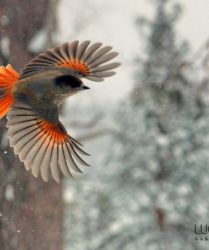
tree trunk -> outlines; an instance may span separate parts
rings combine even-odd
[[[45,184],[41,179],[36,179],[28,173],[8,145],[8,141],[6,136],[5,119],[0,121],[0,249],[3,250],[42,250],[47,249],[54,250],[58,250],[62,249],[62,210],[63,212],[61,185],[56,183],[52,180]],[[49,10],[50,0],[23,0],[19,1],[15,0],[0,0],[0,64],[11,63],[17,70],[30,60],[33,55],[28,52],[28,44],[34,35],[42,29],[46,27],[46,20],[49,20],[47,16],[52,14]]]

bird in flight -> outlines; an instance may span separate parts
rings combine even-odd
[[[119,54],[112,51],[112,46],[103,46],[102,43],[91,43],[88,41],[81,42],[75,41],[71,43],[65,43],[60,46],[50,49],[36,57],[24,67],[19,74],[9,63],[6,67],[0,66],[0,119],[7,115],[7,124],[10,146],[14,148],[14,152],[19,156],[20,161],[24,163],[26,170],[31,170],[32,174],[36,177],[40,174],[44,181],[48,181],[50,171],[53,178],[58,182],[60,181],[60,173],[66,176],[72,176],[73,171],[81,172],[80,164],[88,166],[88,164],[83,160],[82,155],[88,155],[82,148],[82,144],[69,135],[59,119],[58,108],[69,97],[83,90],[89,89],[89,87],[85,86],[82,80],[84,78],[94,81],[99,82],[115,74],[113,70],[121,64],[117,62],[109,62]]]

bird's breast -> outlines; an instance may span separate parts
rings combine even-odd
[[[15,99],[23,98],[19,101],[24,101],[23,99],[27,100],[28,103],[33,104],[43,104],[53,102],[53,98],[54,98],[53,94],[53,90],[50,88],[50,84],[49,83],[45,81],[41,81],[36,79],[34,80],[29,78],[28,80],[27,78],[18,82],[17,83],[13,90],[13,95]]]

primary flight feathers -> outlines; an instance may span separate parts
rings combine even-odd
[[[65,43],[60,46],[46,51],[35,58],[24,68],[21,74],[21,78],[27,77],[37,73],[38,72],[46,70],[52,66],[56,66],[65,67],[70,69],[74,72],[78,74],[79,77],[84,77],[90,80],[99,82],[104,80],[105,77],[109,77],[115,75],[115,71],[111,71],[121,65],[117,62],[111,63],[107,63],[119,54],[116,52],[112,52],[112,46],[102,46],[102,43],[95,43],[90,46],[90,41],[85,41],[79,44],[79,42],[77,41],[71,43]]]
[[[0,67],[0,119],[7,114],[7,123],[10,146],[14,148],[14,152],[18,155],[20,160],[24,163],[26,170],[30,170],[35,177],[40,174],[44,181],[48,181],[49,176],[49,172],[58,183],[61,177],[60,173],[66,176],[73,176],[73,172],[82,172],[80,165],[89,166],[83,159],[82,156],[88,155],[81,147],[83,146],[68,134],[65,128],[59,120],[58,107],[62,104],[64,99],[76,93],[81,90],[90,89],[84,85],[81,79],[84,78],[94,81],[102,81],[106,78],[116,74],[113,70],[121,64],[117,62],[109,62],[119,54],[112,51],[112,47],[108,46],[102,46],[102,43],[96,43],[90,44],[90,40],[80,43],[76,41],[71,43],[65,43],[58,47],[46,51],[35,58],[24,67],[20,74],[10,65]]]
[[[61,122],[54,124],[44,119],[38,114],[31,109],[31,107],[22,103],[16,103],[11,109],[7,116],[8,122],[7,121],[8,135],[10,138],[10,146],[14,148],[14,152],[19,155],[20,160],[24,162],[26,170],[31,170],[33,175],[37,177],[40,171],[42,178],[46,181],[48,181],[48,175],[50,169],[54,179],[59,183],[60,177],[60,170],[66,176],[72,176],[72,170],[78,172],[82,172],[77,164],[88,165],[79,155],[80,154],[89,155],[81,149],[81,144],[68,135]]]

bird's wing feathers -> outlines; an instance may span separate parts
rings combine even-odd
[[[81,43],[75,41],[71,43],[65,43],[60,46],[46,51],[35,58],[28,64],[26,65],[21,74],[21,79],[28,77],[39,72],[47,70],[55,66],[69,68],[71,72],[75,73],[80,77],[84,77],[90,80],[95,81],[103,81],[105,77],[109,77],[115,74],[114,69],[120,65],[118,62],[108,63],[111,60],[116,57],[118,53],[112,51],[112,47],[108,46],[102,46],[102,43],[94,43],[90,45],[90,41],[85,41]]]
[[[73,171],[80,172],[81,171],[77,163],[78,162],[84,165],[89,165],[81,158],[80,154],[85,155],[89,155],[81,149],[81,144],[70,136],[67,133],[60,121],[54,124],[42,117],[37,113],[33,111],[29,105],[18,102],[10,110],[7,116],[8,121],[7,123],[9,139],[10,139],[10,144],[14,149],[15,153],[19,156],[20,160],[24,163],[26,169],[31,170],[33,175],[36,177],[40,174],[46,182],[48,180],[49,170],[51,170],[52,177],[59,183],[60,178],[60,171],[66,176],[72,176]]]

